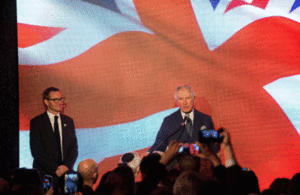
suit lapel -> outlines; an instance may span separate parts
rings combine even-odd
[[[181,123],[183,119],[181,113],[180,108],[176,113],[176,121],[179,121]]]
[[[199,111],[198,112],[195,108],[194,111],[194,120],[193,133],[193,137],[198,136],[199,136],[198,133],[203,125],[203,122],[200,114]]]
[[[180,109],[175,113],[175,117],[174,128],[175,130],[174,131],[178,129],[181,125],[183,120]]]
[[[175,113],[174,111],[172,119],[170,126],[171,132],[169,133],[173,133],[179,129],[183,120],[180,110],[181,109],[177,110]]]
[[[194,127],[193,125],[194,131],[198,130],[198,129],[200,125],[199,123],[200,123],[201,118],[199,116],[198,111],[194,109]]]

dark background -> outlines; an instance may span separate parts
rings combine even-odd
[[[9,170],[19,167],[19,125],[18,102],[18,66],[17,43],[17,27],[16,4],[16,0],[0,0],[0,66],[0,86],[1,84],[0,93],[1,91],[0,100],[0,107],[1,111],[0,116],[0,160],[1,166],[5,166]]]

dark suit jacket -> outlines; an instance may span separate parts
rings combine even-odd
[[[46,112],[32,119],[30,123],[30,145],[31,153],[34,159],[33,163],[33,167],[39,170],[42,177],[45,175],[50,175],[55,176],[55,172],[58,166],[58,153],[55,138],[49,117]],[[62,141],[63,149],[63,165],[67,166],[71,171],[78,156],[78,148],[77,141],[73,119],[67,116],[60,114],[62,123]]]
[[[173,140],[177,140],[178,142],[185,143],[192,143],[199,140],[199,133],[200,129],[205,127],[205,129],[214,129],[214,125],[211,117],[194,109],[193,135],[190,137],[187,132],[186,129],[181,127],[182,125],[183,119],[181,114],[180,109],[165,118],[164,119],[156,138],[155,142],[149,150],[149,152],[152,152],[156,150],[159,151],[165,151],[169,143]],[[172,134],[179,129],[180,128],[181,128],[178,132],[173,135]]]

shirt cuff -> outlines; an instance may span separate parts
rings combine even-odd
[[[237,164],[235,160],[233,159],[228,159],[225,164],[226,167],[228,168],[233,166]]]

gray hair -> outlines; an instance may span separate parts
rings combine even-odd
[[[193,171],[188,171],[183,173],[176,179],[173,189],[175,195],[181,195],[186,194],[184,195],[200,194],[201,179],[198,173]]]
[[[178,91],[180,91],[182,89],[188,89],[191,93],[193,100],[195,96],[195,95],[192,89],[189,85],[181,85],[176,88],[175,97],[176,101],[177,99],[177,95]]]

